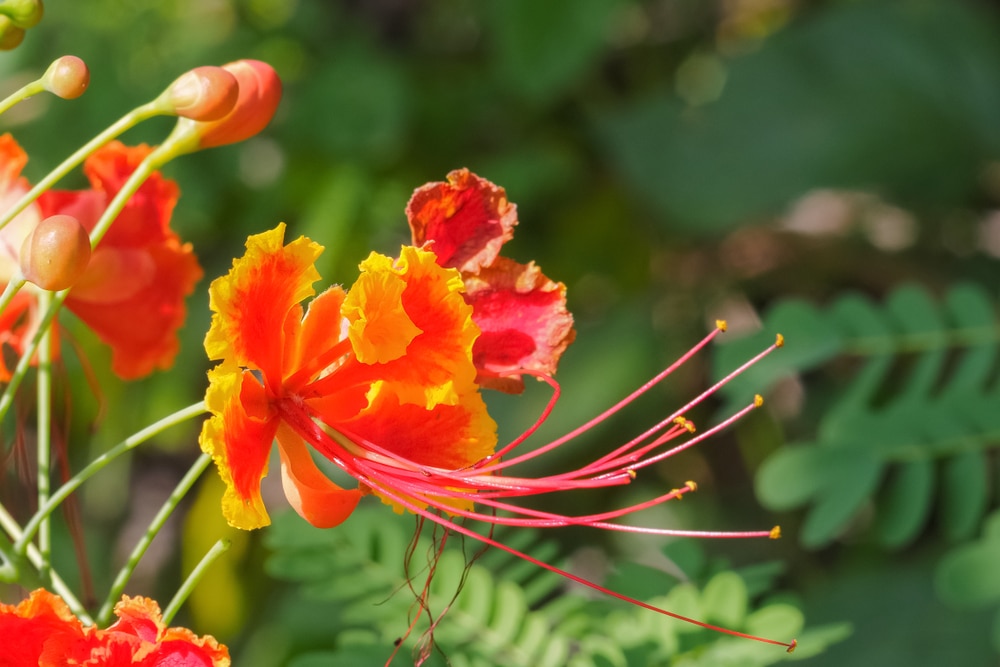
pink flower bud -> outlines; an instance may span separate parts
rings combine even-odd
[[[20,251],[20,264],[21,272],[28,281],[46,290],[59,291],[73,286],[86,270],[91,256],[91,247],[89,235],[76,218],[68,215],[55,215],[42,220],[25,240]]]
[[[208,148],[242,141],[259,133],[271,120],[281,99],[282,87],[281,81],[272,67],[265,62],[254,60],[242,60],[223,65],[223,68],[235,76],[239,86],[239,94],[234,109],[218,120],[198,124],[199,148]]]
[[[5,16],[0,15],[0,50],[13,50],[22,42],[25,35],[25,30],[13,24],[10,19]]]
[[[239,97],[240,86],[235,76],[222,67],[204,66],[190,70],[177,79],[168,89],[167,99],[172,104],[177,115],[197,121],[213,121],[220,120],[233,110]]]
[[[49,67],[43,77],[42,82],[45,89],[63,99],[75,99],[84,93],[89,84],[89,70],[84,61],[75,56],[63,56],[54,61]]]

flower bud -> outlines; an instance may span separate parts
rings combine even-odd
[[[75,217],[67,215],[54,215],[41,221],[29,236],[25,238],[20,251],[20,268],[23,275],[28,281],[46,290],[55,291],[66,289],[74,285],[85,272],[91,256],[91,246],[88,233]]]
[[[84,61],[75,56],[63,56],[54,61],[46,71],[42,79],[42,83],[45,89],[63,99],[75,99],[84,93],[89,84],[89,70]]]
[[[25,30],[14,25],[8,17],[0,15],[0,50],[13,50],[23,41],[25,34]]]
[[[42,0],[0,0],[0,14],[10,18],[15,25],[23,29],[27,29],[35,26],[41,21],[44,11]]]
[[[166,101],[170,104],[177,115],[197,121],[213,121],[221,119],[233,110],[239,96],[239,84],[235,76],[222,67],[204,66],[190,70],[177,79],[166,91]]]
[[[218,120],[199,124],[197,131],[199,137],[198,148],[206,148],[239,142],[258,134],[271,120],[281,99],[282,87],[281,81],[272,67],[265,62],[254,60],[241,60],[222,66],[236,77],[239,87],[239,94],[234,108],[225,116]]]

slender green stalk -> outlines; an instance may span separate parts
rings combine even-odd
[[[26,193],[0,217],[0,229],[7,225],[10,221],[37,199],[42,193],[49,189],[99,148],[121,134],[142,122],[158,115],[168,115],[161,101],[155,100],[130,111],[71,155]]]
[[[0,102],[0,114],[4,113],[17,104],[37,94],[46,91],[41,79],[30,82]]]
[[[2,314],[6,308],[26,282],[23,276],[18,275],[10,280],[6,285],[0,297],[0,314]]]
[[[54,294],[50,306],[44,311],[38,326],[38,330],[19,359],[8,383],[0,397],[0,423],[4,420],[13,402],[16,392],[27,373],[40,342],[42,333],[51,326],[59,307],[65,300],[68,290],[64,290]]]
[[[17,544],[25,538],[16,520],[0,504],[0,526],[15,541],[14,552],[14,558],[11,562],[16,564],[18,559],[26,554],[27,558],[36,570],[41,570],[42,558],[38,550],[33,544],[27,543],[27,550],[18,550]],[[74,614],[86,625],[93,625],[94,621],[69,587],[56,572],[50,570],[48,581],[39,582],[45,585],[51,583],[51,587],[66,603]],[[24,580],[26,572],[18,571],[19,580]]]
[[[211,457],[206,454],[202,454],[191,467],[175,488],[151,522],[146,532],[138,542],[124,565],[119,572],[109,591],[107,598],[97,615],[97,623],[102,626],[110,622],[114,605],[122,593],[136,567],[155,537],[176,508],[179,503],[211,462]]]
[[[44,507],[48,501],[50,493],[51,445],[51,348],[52,332],[50,326],[43,331],[38,356],[37,389],[37,489],[38,507]],[[51,536],[48,515],[39,523],[38,540],[38,547],[42,560],[40,572],[43,579],[47,579],[51,563]],[[39,296],[39,308],[45,309],[51,299],[50,292],[42,292]]]
[[[207,569],[219,556],[230,548],[232,542],[227,539],[220,539],[215,544],[205,555],[183,583],[163,612],[162,617],[164,624],[169,626],[171,621],[190,594]]]
[[[22,554],[37,530],[44,517],[49,515],[53,510],[84,482],[116,458],[173,425],[180,423],[204,413],[206,409],[204,401],[200,401],[163,418],[128,437],[91,462],[52,494],[45,506],[41,507],[23,529],[23,534],[15,541],[15,551]]]

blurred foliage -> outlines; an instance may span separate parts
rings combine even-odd
[[[128,108],[147,100],[188,67],[254,56],[276,65],[287,93],[272,128],[251,142],[185,158],[167,169],[183,188],[174,226],[197,247],[208,280],[224,272],[247,236],[282,221],[328,246],[320,270],[327,281],[352,283],[356,264],[372,249],[391,252],[408,237],[402,210],[412,189],[463,165],[505,187],[521,213],[513,254],[567,283],[580,334],[559,372],[565,398],[540,436],[559,434],[612,403],[692,345],[717,316],[729,319],[731,339],[763,333],[720,349],[713,365],[698,357],[642,402],[537,465],[537,473],[609,448],[706,387],[714,367],[721,375],[782,331],[788,348],[731,386],[715,407],[722,415],[737,395],[766,390],[767,405],[731,432],[650,470],[622,492],[553,500],[552,508],[586,512],[627,502],[631,495],[698,480],[698,496],[650,514],[648,524],[720,529],[771,526],[778,511],[788,539],[780,543],[713,542],[703,547],[737,566],[780,558],[787,566],[777,589],[797,591],[810,624],[851,622],[855,635],[804,661],[809,665],[959,663],[972,666],[996,664],[995,539],[987,517],[996,512],[996,322],[1000,243],[1000,9],[988,0],[189,0],[53,2],[21,48],[0,60],[0,70],[11,87],[63,52],[82,56],[92,68],[91,90],[73,103],[40,97],[3,118],[32,157],[27,173],[35,179]],[[81,330],[78,344],[99,378],[99,393],[81,381],[73,386],[74,442],[99,434],[81,460],[203,393],[207,364],[200,345],[208,323],[206,291],[195,294],[176,369],[126,387],[107,375],[105,356]],[[115,557],[115,540],[130,525],[125,498],[193,457],[196,426],[160,438],[161,452],[111,474],[123,482],[86,488],[82,504],[106,525],[106,538],[88,544],[96,559]],[[284,624],[298,618],[306,630],[340,612],[312,599],[265,612],[268,596],[291,596],[285,584],[253,578],[264,555],[254,535],[238,565],[256,607],[236,655],[282,655]],[[656,540],[626,540],[568,529],[551,533],[563,555],[594,543],[627,564],[662,555]],[[491,409],[508,437],[531,422],[547,395],[533,386],[525,398],[491,397]],[[166,121],[135,130],[127,140],[156,142],[170,129]],[[701,425],[712,420],[710,405],[689,416]],[[78,377],[81,363],[66,354],[68,375]]]

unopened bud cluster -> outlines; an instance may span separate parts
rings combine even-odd
[[[0,0],[0,50],[10,50],[15,48],[23,41],[26,30],[32,28],[41,21],[43,14],[43,5],[42,0]]]

